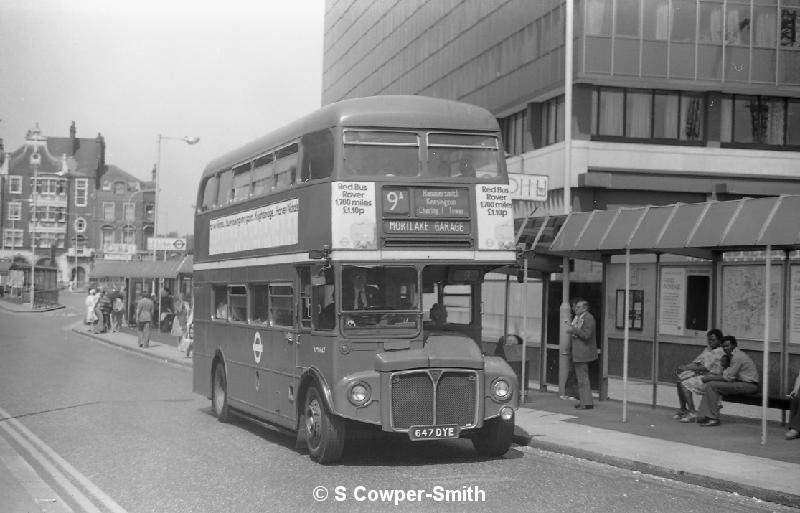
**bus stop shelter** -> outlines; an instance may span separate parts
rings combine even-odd
[[[762,376],[762,443],[766,442],[766,413],[772,375],[769,363],[771,265],[775,252],[783,251],[786,256],[783,284],[788,284],[790,279],[789,252],[800,249],[800,224],[797,219],[800,208],[800,195],[784,195],[779,197],[751,198],[729,201],[710,201],[705,203],[639,207],[587,212],[575,212],[554,222],[545,217],[520,236],[520,242],[531,246],[534,252],[583,259],[601,260],[607,266],[612,255],[625,255],[625,312],[630,312],[630,255],[638,253],[655,254],[657,259],[663,254],[674,254],[710,260],[712,264],[712,306],[718,289],[715,279],[723,253],[731,251],[763,251],[765,272],[764,317]],[[788,316],[784,316],[784,331],[781,335],[781,361],[775,394],[786,390],[788,378],[788,341],[790,336]],[[623,384],[623,421],[626,421],[628,353],[630,315],[624,315]],[[544,244],[537,240],[549,225],[557,227],[552,242]],[[657,376],[653,376],[654,402]],[[653,345],[658,346],[658,328]],[[785,294],[784,305],[792,300]],[[653,350],[654,359],[658,357],[658,350]],[[800,313],[788,311],[789,316]],[[717,314],[712,307],[712,316]]]
[[[158,293],[162,290],[166,291],[170,296],[187,289],[191,289],[192,255],[185,255],[181,258],[168,260],[117,261],[111,260],[95,262],[90,279],[94,282],[109,289],[114,286],[125,290],[126,313],[129,323],[133,321],[135,304],[140,293]],[[162,299],[160,294],[156,300],[159,304]]]

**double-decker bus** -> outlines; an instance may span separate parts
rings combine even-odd
[[[498,123],[488,111],[469,104],[417,96],[379,96],[342,101],[325,107],[289,125],[213,160],[205,169],[199,186],[195,224],[193,389],[211,399],[213,413],[223,422],[234,412],[292,431],[307,445],[311,458],[322,463],[336,461],[342,454],[346,428],[360,422],[416,440],[468,437],[480,454],[501,455],[511,446],[518,395],[517,376],[500,357],[482,355],[481,344],[482,281],[486,272],[515,263],[512,210]]]

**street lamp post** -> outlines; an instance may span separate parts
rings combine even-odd
[[[193,145],[199,142],[199,137],[195,136],[173,137],[157,134],[157,150],[155,196],[154,214],[153,251],[153,261],[157,260],[156,240],[158,237],[158,225],[159,213],[158,209],[160,188],[161,162],[161,143],[163,139],[170,140],[178,140],[190,145]]]
[[[31,248],[32,255],[31,266],[30,300],[30,307],[33,311],[35,307],[35,277],[36,255],[35,251],[36,247],[35,240],[35,236],[37,220],[37,214],[36,210],[37,206],[38,186],[38,171],[39,165],[37,161],[32,164],[34,173],[33,182],[32,194],[31,198],[32,202],[32,211],[30,228]]]

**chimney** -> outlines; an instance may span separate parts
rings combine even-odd
[[[72,155],[74,156],[80,148],[80,142],[76,135],[77,131],[75,121],[72,121],[70,128],[70,137],[72,145]]]

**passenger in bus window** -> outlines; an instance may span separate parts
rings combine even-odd
[[[227,305],[227,301],[221,301],[217,306],[215,316],[218,319],[223,320],[227,320],[228,318]]]
[[[460,163],[459,168],[460,172],[460,176],[465,177],[476,177],[476,172],[475,167],[470,159],[463,159]]]
[[[450,165],[447,161],[441,160],[435,170],[432,174],[432,176],[439,177],[450,177]]]
[[[360,268],[353,268],[349,274],[349,281],[342,291],[343,310],[364,310],[378,305],[378,289],[373,285],[367,285],[367,275],[365,270]]]

